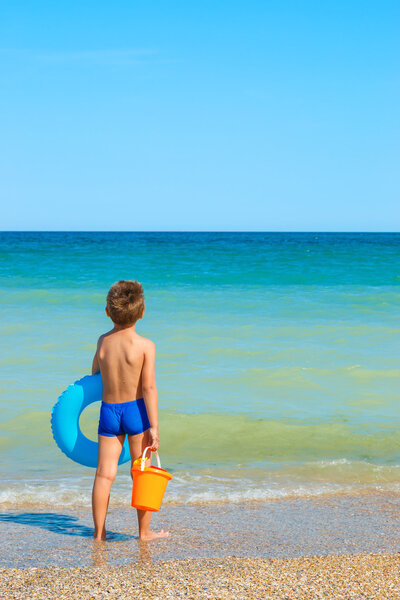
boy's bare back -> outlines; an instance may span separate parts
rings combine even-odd
[[[113,329],[99,338],[96,355],[103,382],[103,401],[109,403],[123,403],[142,398],[145,390],[152,386],[154,381],[154,363],[155,347],[152,341],[137,334],[133,327],[117,330]]]

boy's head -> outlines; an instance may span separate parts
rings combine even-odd
[[[123,326],[132,325],[140,318],[142,317],[145,307],[143,288],[140,282],[134,281],[121,280],[112,285],[108,293],[106,311],[108,315],[115,324]]]

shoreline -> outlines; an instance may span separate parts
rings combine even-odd
[[[105,543],[95,544],[92,538],[93,530],[90,509],[65,507],[29,507],[0,508],[0,520],[3,534],[0,555],[0,567],[21,569],[34,568],[116,567],[143,562],[154,564],[165,561],[209,559],[235,556],[245,558],[286,559],[304,556],[345,555],[349,554],[396,553],[400,547],[400,493],[374,493],[372,494],[340,495],[306,499],[298,498],[260,502],[202,505],[165,505],[153,517],[153,529],[169,529],[172,537],[145,544],[138,541],[137,534],[136,511],[130,507],[110,506],[107,522],[109,538]]]
[[[275,502],[289,502],[297,500],[303,501],[324,500],[329,498],[379,496],[395,497],[400,496],[400,487],[382,484],[372,485],[363,485],[334,488],[315,491],[311,488],[305,488],[301,493],[297,490],[292,493],[286,493],[256,497],[252,496],[246,497],[239,496],[235,497],[228,495],[226,501],[222,496],[222,489],[218,498],[201,497],[194,499],[177,500],[169,495],[163,498],[163,508],[176,507],[205,507],[209,507],[225,505],[234,505],[267,504]],[[52,510],[57,509],[61,511],[83,511],[91,509],[91,497],[84,501],[78,496],[75,502],[57,499],[52,503],[47,499],[13,500],[0,500],[0,513],[9,510]],[[129,504],[129,499],[131,495],[131,480],[129,476],[129,486],[125,492],[122,500],[118,494],[118,490],[112,489],[111,503],[114,508],[126,509]],[[29,496],[29,493],[24,496]]]

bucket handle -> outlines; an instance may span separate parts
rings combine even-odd
[[[140,465],[140,470],[144,472],[146,457],[146,452],[152,448],[149,446],[145,448],[142,455]],[[157,465],[161,470],[161,464],[159,456],[157,451],[153,451],[156,456],[157,460]]]

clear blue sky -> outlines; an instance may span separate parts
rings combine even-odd
[[[1,230],[383,230],[400,231],[400,107],[400,2],[383,0],[287,1],[150,0],[40,1],[2,0],[0,7],[0,158]]]

